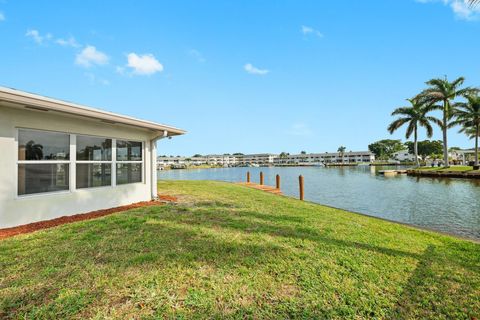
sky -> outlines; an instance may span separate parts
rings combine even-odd
[[[226,153],[332,152],[342,145],[349,150],[367,150],[368,144],[380,139],[405,139],[403,129],[392,135],[385,130],[393,118],[390,113],[425,88],[425,82],[431,78],[464,76],[468,86],[480,86],[480,11],[466,6],[462,0],[431,0],[305,1],[301,0],[135,1],[86,0],[58,1],[0,0],[0,85],[82,104],[178,127],[189,131],[186,135],[158,142],[158,154],[179,155]],[[450,146],[471,147],[473,143],[455,129],[449,131]],[[441,131],[436,127],[433,139],[441,139]],[[426,138],[421,129],[420,139]]]

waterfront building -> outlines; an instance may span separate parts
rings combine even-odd
[[[352,152],[344,152],[343,154],[338,152],[326,153],[320,153],[300,154],[288,155],[281,157],[277,157],[273,160],[275,165],[319,165],[324,164],[347,163],[370,163],[375,161],[375,156],[372,152],[368,151]]]
[[[12,89],[0,87],[0,149],[4,153],[0,160],[0,229],[60,217],[120,206],[142,201],[147,201],[157,197],[156,144],[159,139],[185,134],[185,131],[176,128],[42,96]]]
[[[238,156],[237,160],[239,164],[244,165],[254,164],[259,165],[272,165],[274,164],[274,160],[279,156],[275,154],[265,153],[261,153],[259,154],[250,154]]]

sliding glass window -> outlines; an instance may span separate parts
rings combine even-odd
[[[116,181],[117,185],[125,184],[142,182],[143,173],[142,150],[142,142],[130,141],[116,140]]]
[[[86,188],[108,186],[112,186],[112,139],[88,136],[77,135],[76,140],[76,189]]]
[[[18,195],[24,195],[69,190],[69,170],[70,148],[70,134],[62,133],[25,129],[18,129],[18,148],[17,183]]]

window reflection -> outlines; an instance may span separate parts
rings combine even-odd
[[[68,190],[69,190],[69,164],[18,164],[18,194],[21,195]]]
[[[123,164],[117,164],[116,174],[117,184],[126,184],[131,183],[142,182],[142,164],[140,163],[125,163]]]
[[[43,131],[23,129],[19,130],[18,143],[18,160],[69,160],[70,137],[69,134]]]
[[[97,164],[84,163],[76,165],[76,188],[85,188],[105,186],[111,186],[111,164],[101,163],[103,164]]]
[[[112,139],[99,138],[97,137],[82,136],[78,135],[76,143],[77,153],[77,160],[86,161],[111,161],[112,155]]]
[[[142,159],[142,143],[140,142],[130,141],[126,141],[118,140],[116,144],[117,150],[117,155],[116,157],[117,161],[141,161]]]

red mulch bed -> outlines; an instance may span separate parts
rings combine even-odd
[[[178,198],[174,196],[166,195],[158,195],[158,199],[162,201],[171,202],[178,202]]]
[[[0,229],[0,239],[6,238],[21,234],[30,233],[38,230],[45,229],[68,223],[92,219],[131,209],[152,206],[158,206],[163,204],[157,201],[145,201],[123,206],[102,210],[94,211],[87,213],[61,217],[50,220],[42,221],[33,223],[10,228]],[[160,198],[161,200],[168,201],[176,201],[175,197],[167,196],[162,197],[170,197],[169,200]],[[175,200],[170,200],[170,198],[174,198]]]

